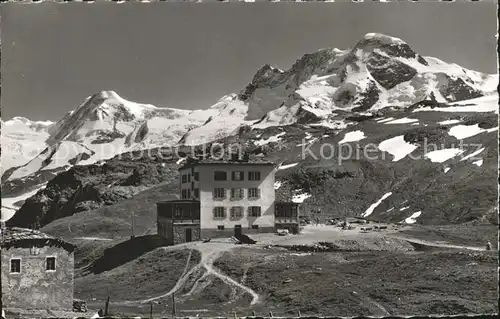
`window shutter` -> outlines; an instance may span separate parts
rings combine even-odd
[[[234,182],[235,178],[235,172],[233,172],[235,171],[231,172],[231,178]]]
[[[244,179],[244,172],[242,172],[244,171],[240,172],[240,178],[242,182]]]
[[[225,218],[227,215],[227,207],[223,207],[223,217]]]
[[[257,188],[257,198],[260,198],[261,193],[260,190],[261,192],[260,188]]]
[[[241,187],[239,190],[239,195],[240,199],[243,199],[244,195],[244,191]]]

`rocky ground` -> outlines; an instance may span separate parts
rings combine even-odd
[[[357,316],[361,314],[377,316],[482,313],[497,312],[497,295],[496,274],[497,255],[495,251],[485,251],[484,245],[474,245],[467,236],[461,236],[457,230],[441,229],[442,238],[427,239],[425,244],[413,245],[423,233],[433,231],[425,226],[388,227],[385,231],[363,233],[358,230],[342,231],[336,226],[307,226],[301,235],[279,236],[272,234],[255,235],[256,245],[236,245],[228,239],[213,240],[209,243],[198,242],[166,247],[154,235],[118,242],[98,240],[87,240],[95,249],[77,253],[78,259],[92,252],[94,261],[78,269],[75,281],[75,297],[88,300],[92,312],[103,308],[106,297],[110,295],[110,310],[113,314],[125,316],[148,316],[152,302],[155,316],[168,316],[172,310],[172,295],[175,295],[177,314],[187,316],[242,315],[269,315],[270,310],[275,316],[314,315]],[[312,246],[320,242],[335,247],[334,251],[297,251],[297,247]],[[476,226],[478,233],[494,233],[491,226]],[[453,233],[456,241],[452,244],[442,239]]]

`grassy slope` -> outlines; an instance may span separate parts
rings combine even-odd
[[[300,310],[302,314],[347,316],[360,315],[397,315],[479,313],[491,313],[497,311],[497,291],[495,266],[498,260],[493,252],[474,253],[450,251],[404,253],[325,253],[308,256],[272,255],[264,252],[258,253],[252,250],[241,250],[233,254],[228,253],[219,260],[216,265],[237,278],[241,278],[244,268],[248,268],[246,284],[253,289],[265,296],[265,303],[256,307],[257,311],[266,313],[271,309],[275,315],[294,315]],[[387,314],[379,307],[385,308]]]

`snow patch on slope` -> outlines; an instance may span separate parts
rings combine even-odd
[[[456,148],[448,148],[450,149],[445,149],[433,151],[430,152],[425,154],[424,157],[436,163],[441,163],[446,161],[463,153],[464,151],[460,149]]]
[[[404,136],[402,135],[385,140],[379,144],[378,148],[382,151],[390,153],[394,157],[392,161],[394,162],[398,161],[402,159],[415,150],[418,146],[409,143],[404,140]]]
[[[391,195],[392,195],[392,192],[387,192],[389,193],[384,194],[380,199],[369,207],[362,215],[362,217],[367,217],[372,214],[375,208],[380,205],[381,202],[385,199]]]
[[[350,142],[358,141],[365,138],[366,137],[363,131],[357,130],[356,131],[348,132],[347,132],[342,140],[337,143],[340,144]]]

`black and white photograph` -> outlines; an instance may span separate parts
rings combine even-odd
[[[0,5],[1,213],[1,318],[211,318],[388,317],[476,315],[498,316],[499,95],[497,1],[470,1],[263,1],[99,2],[5,2]]]

